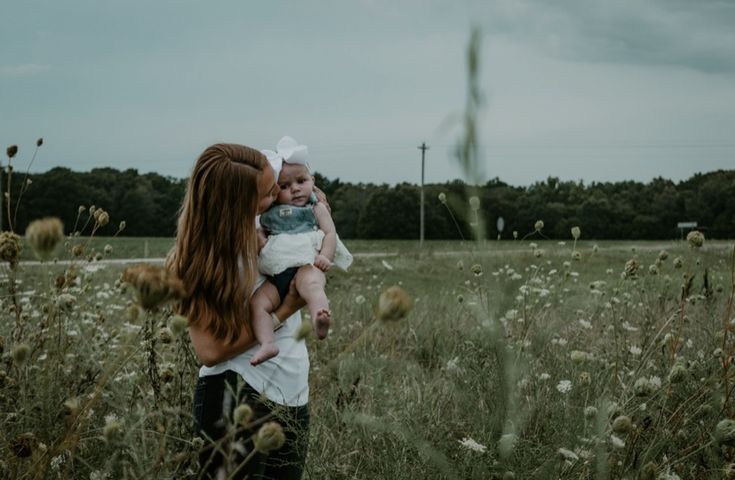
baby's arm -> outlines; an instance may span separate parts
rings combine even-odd
[[[315,258],[314,265],[322,271],[327,271],[331,265],[336,249],[336,230],[330,214],[326,207],[321,203],[317,203],[313,208],[314,213],[320,229],[324,232],[325,236],[322,242],[322,247],[319,253]]]

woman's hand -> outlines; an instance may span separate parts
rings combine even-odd
[[[314,193],[316,194],[318,202],[323,204],[326,208],[331,215],[331,208],[328,202],[327,198],[325,194],[322,190],[315,186],[314,187]]]

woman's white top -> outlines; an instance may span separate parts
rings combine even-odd
[[[237,373],[255,390],[270,400],[279,404],[292,407],[307,405],[309,393],[308,377],[310,364],[305,342],[296,340],[295,336],[301,324],[301,317],[300,312],[296,312],[285,321],[282,327],[274,332],[275,345],[279,348],[279,355],[257,366],[252,366],[249,361],[260,346],[256,345],[238,356],[211,367],[201,366],[199,373],[200,377],[219,374],[231,370]],[[264,282],[265,278],[261,275],[257,280],[256,289]]]

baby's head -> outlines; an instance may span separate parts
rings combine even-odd
[[[276,201],[280,204],[287,204],[297,206],[304,206],[308,203],[311,196],[314,191],[314,178],[311,174],[308,167],[303,164],[296,164],[288,163],[284,161],[277,181],[280,191]]]

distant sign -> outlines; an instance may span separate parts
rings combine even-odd
[[[504,228],[504,220],[502,216],[500,217],[498,217],[496,224],[497,230],[498,232],[502,232]]]
[[[697,222],[678,222],[677,227],[677,228],[681,229],[690,228],[696,228],[697,226]]]

